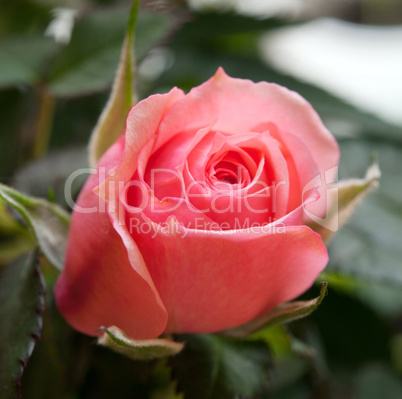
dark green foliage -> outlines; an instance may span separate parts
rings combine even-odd
[[[181,335],[176,338],[186,343],[185,349],[179,354],[172,358],[172,363],[174,375],[178,382],[178,390],[184,392],[186,398],[199,399],[230,399],[238,397],[251,398],[260,393],[268,385],[272,363],[269,349],[263,341],[243,341],[221,337],[214,335]]]
[[[44,300],[45,288],[43,279],[40,272],[38,252],[35,251],[19,258],[9,265],[0,269],[0,347],[0,393],[2,399],[12,399],[20,397],[21,377],[32,353],[37,339],[41,337],[42,323],[42,313],[44,309]]]

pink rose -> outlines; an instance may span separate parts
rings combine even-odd
[[[230,78],[220,68],[215,76],[186,95],[176,87],[167,94],[150,96],[133,107],[127,119],[125,134],[104,154],[95,173],[88,180],[80,195],[73,215],[64,271],[57,282],[55,293],[59,310],[74,328],[89,335],[96,335],[99,327],[115,325],[135,339],[153,338],[164,332],[214,332],[240,325],[266,313],[278,304],[294,299],[308,289],[326,265],[328,256],[321,237],[307,226],[306,207],[311,215],[324,216],[327,208],[324,189],[310,188],[309,183],[320,177],[323,182],[338,164],[339,152],[337,144],[308,102],[297,94],[275,84]]]

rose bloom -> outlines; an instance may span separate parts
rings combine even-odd
[[[138,103],[129,113],[124,134],[101,158],[96,172],[90,176],[80,195],[73,213],[65,266],[55,288],[55,297],[61,313],[74,328],[89,335],[96,335],[100,326],[117,326],[133,339],[151,339],[163,333],[199,333],[214,332],[238,326],[265,314],[277,305],[296,298],[311,286],[328,261],[327,251],[320,236],[307,226],[306,208],[310,215],[324,216],[327,209],[325,182],[334,177],[339,157],[338,145],[309,103],[298,94],[275,84],[230,78],[220,68],[212,78],[186,95],[176,87],[167,94],[154,95]],[[322,181],[321,188],[310,182]]]

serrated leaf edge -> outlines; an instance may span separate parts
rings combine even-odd
[[[45,309],[45,305],[46,285],[42,274],[40,270],[40,253],[39,249],[36,249],[33,254],[35,262],[35,267],[34,272],[35,278],[38,282],[38,290],[39,294],[35,305],[33,310],[37,316],[36,321],[36,328],[32,331],[28,332],[30,338],[25,356],[17,359],[20,365],[20,369],[19,373],[13,382],[16,390],[15,393],[17,399],[21,399],[21,381],[29,360],[32,355],[37,340],[41,338],[41,333],[42,329],[43,321],[42,315]]]

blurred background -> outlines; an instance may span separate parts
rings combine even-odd
[[[402,0],[170,0],[142,0],[136,38],[137,86],[140,99],[179,86],[186,91],[208,79],[221,65],[230,76],[278,83],[298,92],[312,104],[340,144],[342,156],[338,178],[363,177],[375,150],[382,173],[379,189],[368,197],[329,245],[330,263],[320,279],[329,281],[329,293],[321,306],[311,317],[291,324],[288,329],[299,345],[274,344],[275,367],[269,388],[262,398],[402,398],[402,14]],[[0,181],[31,195],[53,198],[64,207],[64,182],[71,172],[87,165],[86,144],[107,99],[118,61],[131,1],[102,0],[0,0]],[[26,398],[93,398],[110,397],[108,389],[119,385],[120,398],[131,398],[135,385],[138,398],[146,398],[145,387],[163,385],[162,372],[153,380],[143,381],[144,367],[89,344],[94,340],[73,333],[57,314],[49,287],[43,333],[22,380]],[[7,207],[0,203],[0,264],[5,265],[33,245]],[[104,371],[114,362],[120,362],[125,371],[115,375]],[[44,267],[47,284],[51,287],[56,274]],[[316,285],[304,297],[311,298],[319,293]]]

